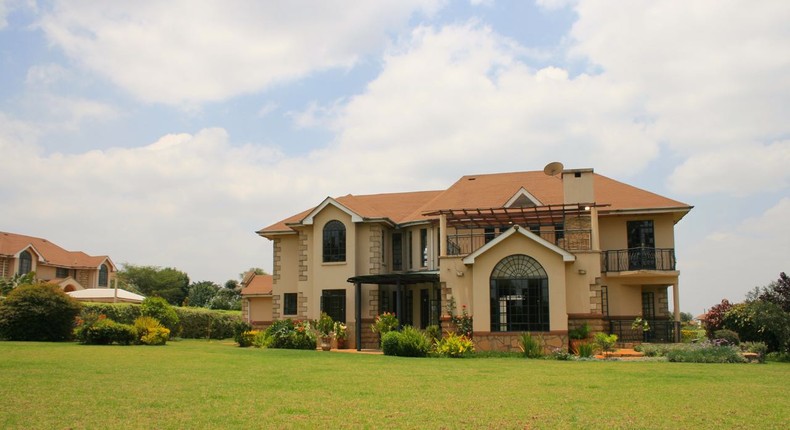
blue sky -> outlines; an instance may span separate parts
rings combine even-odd
[[[0,229],[47,238],[67,248],[111,256],[115,262],[178,267],[195,280],[223,281],[254,265],[271,270],[271,244],[253,231],[320,202],[326,196],[445,188],[464,174],[541,169],[549,161],[560,160],[568,167],[592,167],[600,173],[696,206],[675,228],[681,283],[681,310],[697,313],[723,299],[740,300],[749,289],[776,280],[790,260],[790,61],[790,4],[776,1],[469,1],[413,0],[365,2],[333,1],[243,2],[121,2],[0,0],[0,196],[3,202]]]

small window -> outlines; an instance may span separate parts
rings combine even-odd
[[[98,283],[99,287],[105,287],[105,289],[108,285],[108,269],[106,265],[102,264],[99,270],[99,276]]]
[[[427,267],[428,263],[427,237],[427,229],[420,229],[420,239],[421,261],[421,267]]]
[[[401,233],[392,233],[392,261],[394,271],[399,271],[403,270],[402,239]]]
[[[31,254],[27,251],[22,251],[19,256],[19,268],[18,273],[22,275],[29,274],[32,270],[32,259]]]
[[[413,269],[413,232],[409,230],[407,238],[407,255],[408,269]]]
[[[284,293],[283,298],[283,315],[296,315],[297,311],[297,293]]]
[[[69,269],[65,268],[58,267],[57,269],[56,267],[56,278],[65,278],[69,277]]]
[[[494,227],[485,227],[484,230],[484,239],[485,243],[487,243],[493,240],[496,236]]]
[[[323,262],[346,262],[346,230],[345,226],[341,221],[333,220],[324,225],[323,236]]]
[[[609,308],[608,291],[608,287],[606,286],[602,286],[601,289],[601,310],[603,315],[607,317],[609,316]]]

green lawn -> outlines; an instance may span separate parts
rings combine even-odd
[[[167,428],[604,428],[790,428],[790,364],[692,364],[657,362],[570,362],[500,358],[476,359],[417,359],[312,351],[241,349],[229,342],[177,341],[162,347],[128,346],[87,346],[75,344],[0,342],[0,428],[82,429]]]

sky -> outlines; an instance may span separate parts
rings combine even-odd
[[[254,231],[320,203],[326,196],[445,189],[462,175],[542,169],[550,161],[561,161],[568,168],[592,167],[598,173],[695,206],[675,228],[682,312],[700,313],[724,298],[740,302],[752,287],[766,285],[790,269],[790,23],[790,1],[541,0],[529,1],[468,0],[286,1],[141,1],[127,2],[0,0],[0,230],[45,238],[67,249],[110,256],[115,263],[175,267],[193,279],[223,283],[251,267],[272,268],[272,243]]]

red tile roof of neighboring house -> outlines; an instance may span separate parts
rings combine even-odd
[[[241,291],[242,296],[249,295],[268,295],[272,294],[273,276],[268,274],[260,275],[256,274],[251,278],[247,284]]]
[[[31,247],[33,248],[34,252],[38,253],[47,265],[69,268],[86,268],[97,269],[103,262],[108,261],[111,271],[115,271],[115,267],[108,256],[92,256],[80,251],[68,251],[53,243],[45,239],[29,236],[5,232],[0,232],[0,256],[15,256],[21,251]]]
[[[501,208],[523,188],[544,205],[559,205],[563,203],[563,187],[562,178],[555,176],[548,176],[541,171],[473,175],[463,176],[446,190],[405,193],[382,194],[338,197],[336,201],[364,218],[371,219],[384,218],[399,224],[422,221],[436,217],[423,214],[444,209]],[[620,182],[599,174],[593,174],[593,182],[595,198],[595,203],[602,206],[598,212],[602,214],[633,210],[672,210],[684,212],[693,208],[687,204]],[[288,232],[292,231],[288,224],[298,224],[315,208],[312,208],[263,229],[258,233],[264,235],[279,232]]]

